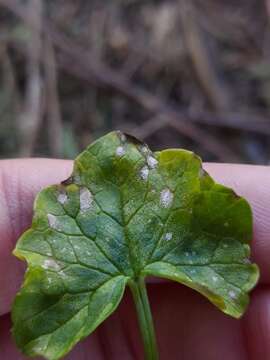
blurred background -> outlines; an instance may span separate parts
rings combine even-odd
[[[182,147],[195,151],[206,161],[237,162],[260,164],[270,164],[270,1],[266,0],[115,0],[111,1],[91,0],[0,0],[0,158],[8,158],[30,156],[40,156],[72,158],[94,139],[114,129],[118,129],[129,132],[147,142],[155,150],[168,147]]]

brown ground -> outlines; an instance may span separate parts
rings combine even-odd
[[[148,1],[138,0],[92,1],[80,0],[30,0],[26,1],[0,0],[0,157],[34,156],[73,157],[85,146],[95,138],[113,129],[128,131],[147,141],[155,149],[166,147],[183,147],[194,150],[206,160],[268,164],[270,158],[270,1],[264,0],[194,0]]]

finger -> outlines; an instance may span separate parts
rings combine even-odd
[[[160,359],[167,359],[197,360],[201,359],[214,360],[218,359],[223,360],[227,359],[234,360],[243,360],[247,359],[245,346],[241,328],[241,321],[237,320],[225,315],[198,293],[188,288],[175,283],[165,283],[158,286],[152,285],[152,292],[149,288],[149,296],[152,308],[159,345]]]
[[[30,225],[32,214],[33,199],[40,189],[50,184],[57,183],[68,177],[70,175],[72,167],[72,162],[62,160],[31,159],[27,160],[8,160],[0,162],[0,255],[0,315],[9,311],[11,302],[22,280],[23,264],[10,254],[21,232]],[[207,164],[205,167],[216,180],[234,188],[239,194],[247,197],[253,207],[254,217],[255,238],[253,244],[255,259],[261,267],[263,282],[270,282],[270,275],[268,263],[270,256],[270,243],[268,240],[270,233],[270,225],[267,221],[270,215],[270,194],[267,193],[270,185],[270,178],[269,169],[265,167],[258,167],[248,166]]]
[[[32,214],[33,201],[36,194],[44,187],[50,184],[57,183],[68,177],[72,169],[72,162],[59,160],[33,159],[31,160],[4,160],[0,161],[0,315],[9,311],[11,302],[22,280],[22,277],[24,264],[16,259],[11,253],[20,234],[30,225]]]
[[[204,298],[190,289],[175,283],[169,282],[157,285],[153,284],[148,286],[148,292],[152,308],[159,350],[161,359],[167,359],[198,360],[202,359],[213,360],[219,359],[242,360],[248,359],[241,329],[241,322],[224,315]],[[121,359],[130,360],[143,358],[143,348],[134,305],[129,290],[124,298],[116,312],[111,316],[89,337],[75,346],[67,358],[71,360],[96,359]],[[6,360],[20,359],[18,350],[16,350],[8,330],[11,324],[6,314],[3,323],[3,331],[0,327],[0,337],[1,359]]]
[[[249,356],[250,360],[266,359],[270,359],[270,288],[265,288],[256,290],[253,294],[251,303],[247,313],[244,318],[246,342]]]
[[[253,229],[253,240],[251,244],[252,250],[252,256],[255,262],[259,265],[261,274],[260,281],[262,283],[270,283],[270,198],[270,167],[241,165],[217,164],[206,164],[204,166],[209,173],[216,181],[221,183],[234,189],[237,194],[246,198],[252,207],[254,224]]]

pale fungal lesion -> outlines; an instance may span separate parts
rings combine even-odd
[[[147,155],[147,161],[146,159],[148,166],[151,168],[149,169],[153,169],[157,167],[158,163],[157,158],[156,160],[153,156],[149,155],[148,157]]]
[[[173,201],[174,196],[170,189],[166,188],[167,189],[162,190],[160,196],[160,203],[162,207],[166,208],[170,207]]]
[[[143,154],[147,154],[149,151],[148,147],[146,145],[142,145],[141,147],[140,145],[140,150]]]
[[[80,188],[80,210],[83,212],[88,210],[92,207],[93,203],[93,196],[91,192],[90,192],[88,188],[84,187]]]
[[[200,166],[199,173],[199,178],[201,178],[206,175],[206,171],[201,167]]]
[[[61,225],[58,218],[54,215],[49,213],[48,212],[47,217],[50,228],[60,231],[58,230],[61,230]]]
[[[144,166],[140,171],[140,178],[145,181],[146,180],[148,179],[149,173],[149,168],[146,166]]]
[[[66,273],[62,270],[57,273],[63,278],[67,278],[68,277]]]
[[[52,259],[46,259],[42,264],[42,268],[47,269],[53,270],[57,270],[57,272],[60,268],[59,264],[54,260]]]
[[[244,258],[243,261],[244,264],[251,264],[251,260],[248,258]]]
[[[73,181],[74,183],[79,185],[80,183],[81,185],[81,178],[79,174],[77,173],[73,175]]]
[[[124,133],[120,133],[120,139],[122,142],[126,142],[127,138],[126,140],[126,135]]]
[[[164,235],[164,239],[167,241],[170,241],[172,238],[173,234],[169,232]]]
[[[118,146],[116,149],[116,156],[120,157],[124,155],[125,154],[125,150],[123,146]]]
[[[212,276],[212,278],[213,282],[217,282],[218,281],[218,277],[216,276]]]
[[[235,291],[231,290],[230,289],[229,293],[228,293],[230,298],[232,299],[236,299],[237,297],[237,295]]]
[[[60,191],[57,197],[58,202],[62,205],[63,205],[67,202],[68,198],[67,193],[64,191]]]
[[[37,340],[37,342],[32,348],[33,353],[40,354],[46,349],[48,345],[48,341],[44,341],[46,342],[44,343],[43,344],[41,339],[39,343],[39,340]]]

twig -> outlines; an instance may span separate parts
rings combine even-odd
[[[260,115],[250,113],[248,114],[237,112],[213,113],[204,111],[202,112],[188,114],[188,118],[193,122],[207,125],[227,128],[232,129],[258,133],[266,136],[270,136],[270,116]]]
[[[196,12],[191,2],[187,2],[186,0],[180,0],[180,12],[184,33],[185,41],[189,54],[191,60],[201,86],[204,90],[207,97],[214,110],[221,111],[230,109],[232,103],[228,92],[224,84],[220,78],[217,66],[212,58],[210,49],[209,49],[205,39],[206,35],[202,28],[198,23],[196,16]]]
[[[52,24],[47,24],[46,28],[51,37],[54,44],[60,51],[58,55],[59,63],[66,70],[84,80],[95,84],[106,89],[112,89],[141,106],[154,115],[161,114],[169,118],[174,118],[178,121],[188,121],[204,124],[232,128],[243,131],[251,131],[266,135],[270,135],[270,124],[268,118],[236,113],[230,113],[226,114],[203,112],[191,114],[176,106],[169,105],[166,101],[155,95],[132,83],[121,74],[96,61],[89,52],[84,50],[65,36],[53,28]],[[32,21],[27,16],[22,8],[14,7],[14,0],[0,0],[3,3],[11,10],[26,21]],[[202,138],[207,134],[204,130]],[[203,140],[199,138],[196,140],[202,142]]]
[[[21,147],[20,152],[21,156],[31,156],[32,154],[41,120],[42,96],[42,83],[40,71],[40,55],[42,43],[41,41],[42,19],[42,4],[41,0],[28,0],[27,9],[28,15],[31,19],[31,38],[27,45],[27,75],[26,95],[24,107],[22,114],[18,119],[18,125],[20,129],[21,139]]]
[[[181,134],[199,143],[203,148],[217,156],[220,160],[225,161],[232,161],[237,162],[241,161],[240,157],[239,157],[232,151],[226,146],[221,143],[212,136],[198,128],[192,127],[190,123],[182,121],[178,121],[180,118],[168,117],[164,116],[166,115],[162,115],[151,118],[143,124],[135,127],[129,126],[125,129],[129,131],[134,135],[142,139],[145,139],[160,130],[166,127],[172,128]]]
[[[49,142],[51,150],[51,154],[56,157],[60,157],[62,153],[63,147],[62,141],[63,141],[62,127],[62,123],[60,110],[58,93],[57,86],[57,71],[56,67],[54,49],[50,37],[45,36],[44,45],[44,64],[46,95],[46,111],[48,124],[48,128]]]
[[[4,87],[8,92],[11,96],[12,93],[12,103],[14,107],[13,109],[16,114],[19,114],[21,110],[21,97],[19,93],[18,89],[16,85],[16,81],[14,69],[9,55],[7,49],[7,47],[5,41],[3,41],[0,48],[0,57],[2,58],[3,74],[3,81]]]
[[[266,135],[270,135],[270,117],[264,115],[261,116],[235,112],[217,113],[206,112],[206,111],[195,113],[189,113],[185,110],[175,105],[169,104],[159,97],[132,83],[118,72],[113,71],[100,62],[96,63],[89,52],[85,51],[75,44],[70,42],[66,37],[54,30],[52,31],[53,41],[61,51],[58,55],[60,66],[73,74],[86,81],[94,82],[98,87],[102,87],[106,89],[112,89],[141,106],[146,110],[154,114],[158,114],[162,112],[169,116],[178,117],[182,116],[185,120],[187,119],[193,122],[204,125],[210,125],[219,127],[232,128],[243,131],[251,131]]]
[[[127,89],[126,96],[127,97],[134,101],[134,100],[151,113],[154,114],[153,119],[157,119],[156,115],[168,118],[166,124],[177,128],[177,130],[200,144],[209,151],[217,156],[220,161],[240,161],[240,158],[230,149],[219,140],[218,142],[214,136],[210,135],[207,131],[200,129],[188,120],[188,115],[185,119],[185,115],[180,111],[179,113],[165,105],[163,100],[142,89],[139,89],[131,84]],[[72,68],[72,73],[85,80],[108,89],[110,86],[105,86],[106,77],[102,82],[100,78],[106,76],[106,70],[104,69],[98,77],[99,81],[93,77],[91,73],[87,71],[87,65],[85,69],[83,64],[79,64],[72,61],[66,57],[61,57],[61,63],[68,71]],[[115,78],[113,84],[114,84],[113,88],[119,88],[119,84],[117,78]],[[121,83],[121,91],[128,86],[127,84]],[[155,129],[154,121],[150,124]]]
[[[270,0],[265,0],[265,6],[268,17],[268,24],[270,21]]]

